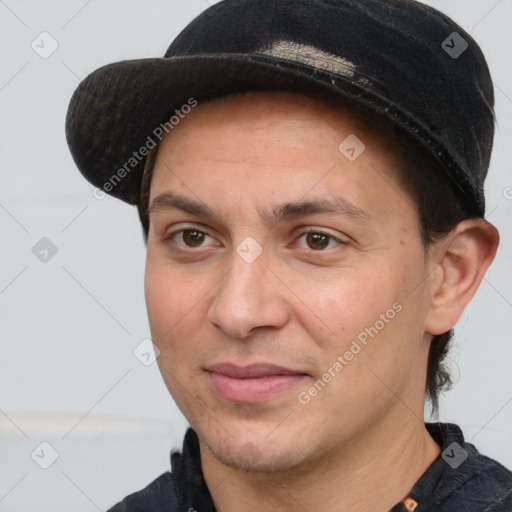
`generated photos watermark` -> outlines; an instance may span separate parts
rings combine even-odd
[[[144,144],[137,150],[133,152],[131,157],[115,172],[111,176],[103,185],[101,188],[95,188],[93,191],[93,196],[100,200],[104,198],[106,193],[112,192],[115,188],[133,169],[137,167],[140,162],[146,158],[150,150],[154,148],[162,139],[164,135],[169,133],[190,113],[192,109],[198,105],[198,101],[191,97],[188,101],[179,108],[175,112],[167,121],[157,126],[147,138]]]
[[[345,351],[343,355],[338,355],[336,359],[333,363],[312,386],[305,391],[301,391],[298,395],[298,400],[301,404],[306,405],[310,403],[311,399],[317,396],[354,358],[358,354],[367,346],[369,342],[375,338],[396,316],[399,313],[403,310],[403,305],[397,301],[384,313],[380,314],[379,318],[373,325],[362,330],[352,342],[349,348]]]

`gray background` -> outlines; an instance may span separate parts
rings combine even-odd
[[[88,0],[66,0],[49,2],[0,0],[0,152],[1,156],[0,191],[1,258],[0,279],[0,512],[22,512],[72,510],[79,512],[105,510],[127,494],[141,488],[168,468],[169,449],[180,446],[186,423],[166,391],[155,363],[146,367],[132,352],[149,334],[143,295],[144,247],[135,209],[111,198],[95,199],[92,187],[77,172],[64,140],[64,119],[69,98],[81,79],[102,64],[125,59],[161,56],[180,29],[207,6],[206,0]],[[439,0],[427,2],[451,16],[477,39],[487,57],[496,87],[497,130],[494,155],[486,190],[488,219],[499,228],[502,238],[498,256],[476,296],[458,324],[456,346],[451,358],[456,385],[442,401],[440,420],[461,424],[467,439],[476,444],[480,450],[512,468],[512,345],[509,338],[512,325],[511,225],[512,201],[512,68],[510,63],[512,0]],[[43,263],[31,250],[45,236],[58,250]],[[54,449],[59,455],[49,469],[42,469],[54,459]],[[48,57],[53,44],[59,47]]]

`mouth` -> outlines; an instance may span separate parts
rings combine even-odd
[[[260,403],[268,401],[294,387],[308,377],[306,373],[266,363],[259,363],[248,366],[239,366],[232,363],[218,363],[207,368],[211,388],[214,393],[229,401],[241,403]]]

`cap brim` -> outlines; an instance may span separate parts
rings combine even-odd
[[[153,145],[166,122],[168,131],[174,124],[169,122],[172,116],[191,100],[201,101],[248,90],[290,90],[301,92],[314,89],[342,97],[356,104],[370,108],[403,129],[407,135],[429,150],[445,169],[455,185],[465,194],[475,186],[435,134],[420,124],[397,105],[386,100],[386,91],[378,92],[382,84],[374,83],[366,77],[350,75],[334,78],[332,74],[271,57],[256,55],[218,54],[172,58],[162,58],[122,61],[99,68],[81,82],[71,98],[66,120],[66,137],[72,155],[78,168],[87,180],[111,195],[131,204],[137,204],[140,196],[140,187],[147,149]],[[479,201],[475,195],[471,200]]]

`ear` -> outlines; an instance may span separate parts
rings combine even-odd
[[[427,333],[435,335],[447,332],[456,324],[465,308],[476,292],[483,278],[485,273],[495,257],[499,241],[499,235],[497,229],[490,223],[482,219],[469,219],[461,222],[446,236],[434,243],[429,255],[429,267],[433,269],[430,275],[430,305],[425,328]]]

